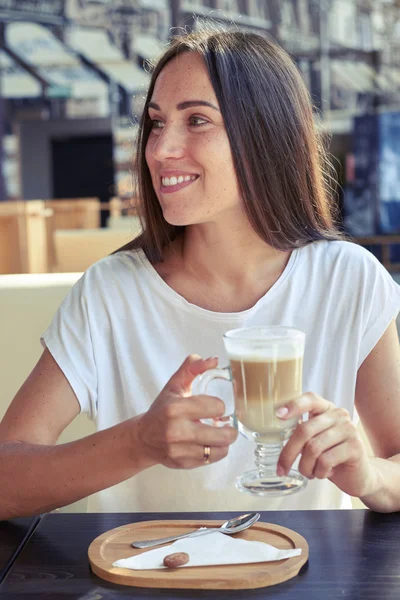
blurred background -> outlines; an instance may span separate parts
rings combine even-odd
[[[0,0],[0,273],[29,273],[80,272],[140,232],[132,181],[132,159],[138,121],[149,76],[145,64],[160,53],[175,27],[196,28],[195,19],[215,19],[228,25],[233,21],[241,28],[272,36],[289,52],[301,70],[314,102],[317,128],[325,135],[339,182],[337,196],[343,227],[360,243],[371,249],[392,273],[400,269],[400,191],[400,0]]]

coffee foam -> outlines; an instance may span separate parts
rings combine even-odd
[[[278,350],[271,348],[264,348],[259,350],[249,349],[238,352],[228,352],[228,356],[230,360],[250,362],[256,362],[292,360],[302,359],[303,353],[302,349],[290,348],[281,348]]]

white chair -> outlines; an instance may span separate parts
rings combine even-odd
[[[0,275],[0,376],[1,384],[0,407],[0,419],[2,418],[14,396],[25,380],[38,360],[42,352],[40,341],[40,336],[49,325],[54,314],[72,286],[80,277],[82,273],[55,274],[46,274]],[[90,434],[95,431],[93,423],[84,415],[79,415],[67,428],[60,437],[59,442],[68,442]],[[85,512],[87,502],[85,499],[60,510]]]

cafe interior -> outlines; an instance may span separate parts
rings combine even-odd
[[[316,126],[328,142],[338,184],[335,194],[343,229],[354,241],[371,251],[400,284],[400,2],[394,0],[61,0],[46,1],[0,0],[0,371],[1,375],[0,420],[42,353],[40,339],[66,295],[89,267],[129,242],[141,233],[140,200],[135,191],[134,151],[143,99],[149,81],[148,64],[162,52],[175,27],[196,28],[196,21],[218,20],[221,27],[232,26],[274,37],[289,53],[303,74],[314,103]],[[322,599],[400,599],[398,565],[400,517],[373,513],[356,497],[351,511],[267,511],[244,520],[242,540],[267,542],[287,555],[239,560],[235,548],[204,536],[197,564],[185,570],[178,555],[158,568],[152,562],[127,569],[112,563],[138,553],[130,545],[137,539],[174,537],[205,527],[215,529],[237,516],[230,513],[194,513],[88,514],[86,498],[41,515],[0,521],[0,598],[11,598],[166,598],[241,598]],[[78,415],[56,442],[62,444],[93,434],[96,427],[85,415]],[[175,553],[185,555],[184,539]],[[371,452],[361,426],[359,432]]]

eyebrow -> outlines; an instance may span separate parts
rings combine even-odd
[[[184,110],[188,108],[199,106],[206,106],[211,108],[220,112],[218,107],[209,102],[201,100],[191,100],[189,101],[185,101],[178,104],[177,105],[177,109],[180,110]],[[153,108],[153,109],[161,111],[161,107],[157,104],[153,102],[148,103],[148,108]]]

